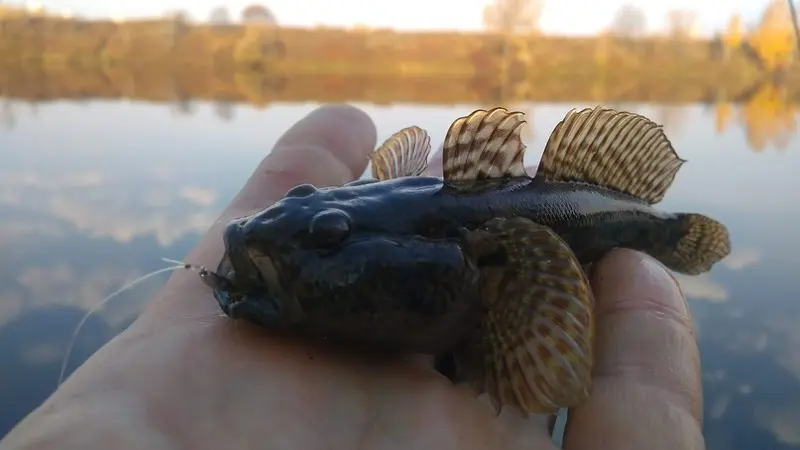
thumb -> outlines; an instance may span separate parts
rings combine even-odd
[[[687,305],[675,279],[658,262],[646,255],[629,250],[615,250],[596,265],[592,278],[596,299],[596,336],[593,392],[589,399],[581,406],[570,411],[569,423],[564,437],[565,449],[572,450],[601,448],[628,449],[702,449],[704,445],[701,428],[702,394],[699,354]]]

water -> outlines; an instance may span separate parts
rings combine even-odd
[[[0,435],[52,393],[68,339],[84,311],[130,279],[164,266],[160,256],[182,259],[241,186],[284,129],[317,106],[313,104],[273,104],[262,110],[244,105],[194,103],[187,107],[118,101],[76,102],[57,101],[36,105],[0,100],[0,211]],[[766,115],[726,106],[625,104],[621,107],[643,113],[666,123],[666,129],[680,155],[688,160],[662,205],[667,210],[696,211],[717,218],[730,229],[734,252],[710,273],[681,280],[699,329],[705,384],[705,430],[709,449],[780,449],[800,446],[800,285],[795,275],[800,245],[796,230],[800,215],[796,206],[800,189],[800,137],[786,138],[798,116],[794,113],[771,121]],[[132,321],[166,276],[121,295],[88,322],[76,343],[67,373]],[[413,105],[363,106],[376,122],[380,140],[411,122],[427,128],[438,146],[450,121],[482,105],[426,106]],[[526,132],[530,164],[536,162],[549,132],[567,110],[584,104],[513,104],[527,113],[531,126]]]

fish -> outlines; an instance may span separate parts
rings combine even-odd
[[[570,110],[551,132],[534,175],[530,176],[523,165],[526,147],[521,137],[525,114],[501,107],[479,109],[452,122],[443,142],[443,177],[426,176],[430,147],[429,133],[417,126],[405,127],[388,138],[370,157],[372,177],[326,188],[303,183],[290,189],[283,198],[260,212],[230,221],[222,234],[226,251],[216,271],[201,273],[226,316],[304,338],[359,345],[389,353],[419,353],[433,355],[454,382],[465,382],[477,395],[486,394],[497,413],[510,406],[523,414],[549,414],[581,404],[591,394],[595,319],[594,299],[588,276],[592,265],[614,248],[629,248],[650,254],[672,270],[687,274],[703,274],[732,251],[728,231],[720,222],[699,213],[671,213],[656,209],[683,164],[661,126],[642,115],[600,106]]]

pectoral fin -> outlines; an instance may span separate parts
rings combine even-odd
[[[487,392],[498,413],[506,405],[514,406],[524,413],[554,413],[560,408],[574,406],[589,396],[591,382],[594,296],[581,266],[565,242],[548,228],[523,218],[490,220],[483,227],[468,233],[464,248],[477,262],[480,272],[483,315],[479,326],[454,354],[458,378],[467,381],[478,394]]]
[[[678,171],[684,162],[677,154],[660,126],[642,115],[610,109],[599,106],[578,111],[572,110],[556,125],[547,142],[536,175],[550,181],[572,181],[589,183],[627,194],[651,204],[660,202],[671,185]]]
[[[403,129],[390,136],[370,157],[372,165],[371,169],[373,178],[383,180],[408,176],[419,176],[427,173],[428,159],[431,148],[429,134],[424,130],[414,125]]]

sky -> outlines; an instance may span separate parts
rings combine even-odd
[[[337,0],[270,0],[261,2],[273,11],[279,23],[289,26],[307,26],[322,25],[346,27],[360,25],[408,30],[433,29],[475,30],[481,29],[482,10],[489,0],[405,0],[401,1]],[[606,26],[617,9],[627,1],[646,12],[650,30],[657,30],[662,27],[664,14],[671,9],[689,9],[697,13],[701,32],[705,34],[724,28],[730,16],[735,13],[741,14],[746,24],[758,20],[768,0],[581,0],[546,0],[540,24],[543,31],[556,34],[594,34]],[[214,6],[225,5],[235,15],[254,0],[138,0],[134,1],[106,0],[38,0],[46,9],[89,17],[134,17],[160,15],[169,10],[182,9],[188,11],[193,18],[204,20]],[[19,3],[25,0],[9,0]]]

